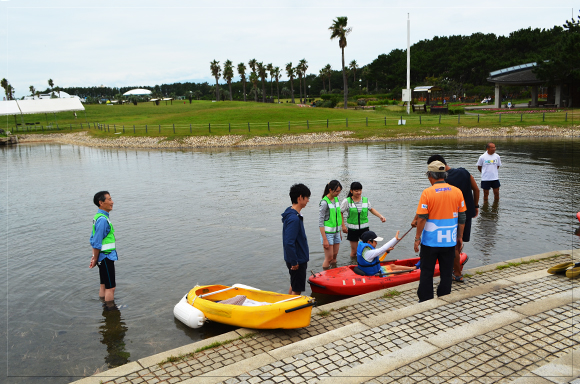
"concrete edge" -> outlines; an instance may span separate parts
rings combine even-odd
[[[394,290],[396,289],[397,291],[402,292],[418,288],[418,281],[405,284],[390,288],[383,289],[376,291],[370,292],[366,294],[356,296],[341,300],[331,303],[316,307],[314,308],[320,311],[328,311],[333,310],[347,306],[355,305],[364,302],[382,297],[387,291]],[[438,279],[438,277],[434,278],[434,284],[436,279]]]
[[[143,367],[147,367],[157,365],[162,361],[172,356],[177,356],[193,352],[197,349],[210,345],[216,342],[224,342],[232,340],[237,340],[241,335],[236,331],[230,331],[230,332],[193,343],[154,355],[137,360]]]
[[[500,262],[496,263],[473,268],[467,270],[464,272],[472,275],[478,272],[487,272],[491,271],[495,269],[499,266],[507,265],[510,263],[515,263],[524,261],[539,260],[545,259],[561,254],[568,254],[572,256],[574,250],[560,250],[556,251],[552,251],[539,254],[512,259],[504,262]],[[574,256],[580,255],[580,253],[577,249]]]
[[[506,310],[481,319],[472,323],[465,324],[427,339],[426,341],[436,346],[441,349],[447,348],[463,341],[510,324],[525,318],[525,316],[511,310]]]
[[[420,341],[404,348],[389,353],[372,360],[371,362],[362,364],[348,370],[337,372],[340,374],[340,378],[330,376],[322,379],[317,383],[334,384],[337,382],[344,383],[359,383],[362,381],[367,381],[415,361],[419,359],[430,355],[437,352],[438,348],[424,341]]]
[[[468,298],[473,297],[484,294],[510,286],[515,285],[515,283],[510,281],[506,279],[502,279],[486,283],[472,287],[466,290],[456,291],[448,295],[442,296],[440,299],[446,303],[452,303]]]
[[[526,316],[532,316],[538,313],[544,312],[558,307],[570,304],[576,299],[580,298],[580,287],[578,287],[573,289],[551,295],[538,300],[514,307],[511,310]]]
[[[367,326],[359,322],[355,322],[346,326],[311,337],[267,352],[269,355],[278,360],[282,360],[286,358],[303,352],[307,350],[310,350],[322,345],[330,343],[355,334],[360,333],[368,329]]]
[[[548,380],[553,377],[557,378],[558,382],[568,382],[580,376],[580,347],[570,348],[570,352],[563,356],[555,360],[532,371],[532,373]]]
[[[412,305],[378,315],[359,320],[362,323],[372,328],[386,324],[404,318],[415,315],[419,313],[433,309],[448,303],[439,298],[435,298],[433,299]]]
[[[548,273],[546,268],[541,270],[539,270],[527,273],[526,274],[507,277],[505,279],[509,281],[513,282],[516,284],[518,284],[547,277],[551,276],[555,276],[553,275]]]
[[[135,372],[142,370],[144,368],[136,361],[102,372],[98,373],[92,376],[84,378],[80,380],[73,382],[79,384],[99,384],[102,382],[112,378],[128,375]]]
[[[213,384],[244,373],[258,368],[276,361],[276,359],[272,357],[267,353],[261,353],[263,354],[256,355],[250,358],[242,360],[228,366],[220,368],[186,380],[181,382],[184,384]]]

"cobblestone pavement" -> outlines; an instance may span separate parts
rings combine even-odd
[[[575,281],[559,276],[546,276],[541,278],[507,286],[454,302],[360,332],[268,364],[230,378],[222,383],[294,382],[313,382],[322,377],[340,374],[360,365],[452,328],[475,322],[485,317],[571,289]],[[578,312],[579,304],[575,303],[567,307],[557,308],[463,342],[380,377],[367,379],[372,383],[382,382],[411,383],[424,381],[429,375],[429,382],[447,382],[452,379],[458,382],[498,382],[523,369],[533,369],[543,362],[548,362],[578,343],[579,336],[576,329],[575,342],[555,323],[562,322],[568,327],[574,311]],[[152,365],[119,377],[102,377],[105,384],[175,383],[200,376],[241,361],[262,355],[278,348],[309,339],[366,319],[372,316],[412,306],[417,302],[415,289],[408,289],[387,297],[380,297],[341,307],[336,303],[326,316],[313,313],[311,325],[304,329],[261,331],[209,350],[193,354],[178,361]],[[550,266],[571,259],[568,254],[532,262],[504,264],[505,269],[481,268],[462,284],[454,283],[453,292],[467,292],[471,289],[535,271],[545,270]],[[441,371],[448,376],[432,375],[436,367],[448,365],[453,362],[453,371]],[[471,378],[464,378],[470,367],[479,369],[469,373]],[[551,334],[545,334],[540,328],[550,329]],[[538,346],[524,354],[534,343]],[[487,352],[481,357],[477,348]],[[439,359],[439,356],[448,356],[454,359]],[[526,340],[523,347],[520,340]]]

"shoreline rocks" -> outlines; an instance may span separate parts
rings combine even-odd
[[[197,148],[273,146],[273,145],[295,145],[329,143],[339,143],[422,140],[454,138],[463,139],[467,138],[526,137],[558,137],[567,138],[580,137],[580,126],[563,127],[536,126],[524,127],[513,126],[498,128],[473,128],[459,127],[456,135],[421,135],[417,136],[402,134],[392,137],[386,137],[374,136],[362,139],[349,137],[355,133],[351,131],[344,131],[298,134],[285,134],[270,136],[261,136],[247,137],[240,135],[212,136],[189,136],[168,141],[166,137],[144,137],[122,136],[111,138],[98,138],[90,136],[87,131],[71,133],[33,134],[19,136],[19,143],[49,142],[107,148],[131,148],[162,149]],[[435,133],[438,129],[433,128],[419,131],[421,133]]]

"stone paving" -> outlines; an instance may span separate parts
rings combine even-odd
[[[404,349],[430,337],[494,315],[572,289],[575,281],[561,276],[544,275],[537,279],[513,283],[520,276],[536,271],[544,271],[550,266],[570,259],[570,255],[551,256],[545,253],[542,259],[526,258],[522,264],[518,261],[477,268],[463,284],[454,283],[452,292],[466,297],[424,311],[357,332],[314,346],[310,349],[252,368],[250,364],[234,377],[228,376],[224,383],[237,383],[314,382],[324,377],[340,375],[362,364],[372,363],[376,358]],[[386,382],[404,383],[427,382],[503,382],[515,372],[531,370],[559,356],[578,343],[579,335],[576,327],[574,343],[558,323],[570,324],[574,311],[578,312],[579,303],[553,309],[462,342],[388,373],[377,377],[361,377],[357,382],[381,383]],[[220,382],[220,377],[212,376],[212,372],[259,358],[277,351],[337,332],[377,315],[407,309],[417,303],[416,293],[413,287],[396,292],[397,286],[387,298],[377,294],[374,298],[349,299],[314,309],[310,327],[296,330],[238,331],[242,337],[215,348],[192,354],[177,361],[159,364],[164,358],[151,364],[153,357],[145,359],[150,363],[137,362],[125,373],[110,377],[104,372],[98,382],[109,384],[176,383],[185,380],[189,382]],[[453,371],[441,371],[445,375],[433,374],[440,365],[449,364],[453,362]],[[483,287],[490,288],[478,294],[468,294]],[[531,345],[541,345],[523,354]],[[486,352],[484,356],[475,352],[478,348]],[[542,331],[543,327],[550,330],[550,335]],[[450,359],[438,359],[449,355]],[[526,340],[523,346],[517,343]]]
[[[351,368],[366,362],[371,362],[375,356],[382,355],[404,348],[415,342],[487,316],[500,312],[511,307],[518,306],[570,289],[570,280],[552,276],[515,285],[439,307],[396,321],[385,324],[319,347],[275,363],[280,366],[270,364],[227,381],[227,383],[274,383],[278,379],[285,379],[294,383],[304,382],[323,376],[338,376],[346,369]],[[547,346],[554,354],[574,344],[558,343],[557,348],[553,345]],[[451,367],[458,363],[464,368],[469,367],[458,356],[450,361]],[[410,367],[405,367],[395,376],[406,376],[415,371]],[[439,364],[431,368],[430,372],[440,372],[450,367]],[[501,348],[504,352],[520,346],[514,343],[508,343]],[[568,310],[563,325],[568,326],[567,321],[571,321],[572,310]],[[513,368],[503,367],[499,373],[505,374],[513,373]],[[452,352],[463,352],[459,347],[451,347]],[[561,331],[562,326],[548,324]],[[534,341],[524,340],[523,344]],[[502,331],[514,326],[507,326]],[[535,328],[527,329],[536,332]],[[455,368],[455,372],[463,368]]]

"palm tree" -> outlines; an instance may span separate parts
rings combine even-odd
[[[257,101],[257,88],[258,76],[254,70],[253,72],[251,72],[249,79],[253,86],[254,100],[256,103]]]
[[[48,82],[48,84],[51,90],[51,92],[53,91],[54,83],[52,79],[49,79]]]
[[[257,62],[256,59],[251,59],[248,63],[248,64],[252,70],[252,72],[256,72],[256,66]]]
[[[302,98],[302,74],[303,76],[300,66],[300,64],[298,64],[295,68],[296,74],[298,75],[299,79],[299,88],[300,104],[302,104],[303,103]]]
[[[245,75],[246,67],[244,63],[242,62],[243,63],[239,63],[237,67],[237,70],[241,78],[241,79],[243,86],[243,93],[244,103],[246,100],[246,79]]]
[[[356,72],[358,68],[359,68],[357,63],[356,60],[352,60],[349,65],[349,67],[353,72],[354,76],[353,80],[356,85]]]
[[[323,67],[319,71],[319,76],[321,80],[323,87],[324,90],[326,90],[324,81],[325,79],[326,73]]]
[[[342,51],[342,69],[343,73],[344,93],[344,109],[348,109],[347,108],[348,87],[345,68],[344,49],[347,45],[346,36],[351,32],[352,28],[347,28],[347,17],[337,17],[333,22],[333,23],[329,29],[331,32],[331,40],[337,38],[339,41],[339,46]]]
[[[11,86],[5,77],[0,82],[1,87],[4,89],[6,97],[7,100],[11,100],[11,96],[10,98],[11,92]]]
[[[256,63],[256,66],[257,70],[262,82],[262,102],[266,103],[265,102],[265,79],[267,78],[266,67],[263,63],[264,62],[258,62],[260,63]]]
[[[273,71],[273,75],[276,81],[277,87],[277,94],[278,104],[279,102],[279,93],[280,95],[279,88],[280,68],[279,67],[274,67]]]
[[[229,87],[229,97],[230,101],[234,101],[232,99],[232,94],[231,81],[234,76],[233,67],[232,63],[230,60],[226,60],[224,64],[224,69],[223,74],[224,80],[225,78],[227,82]]]
[[[327,64],[324,68],[326,75],[328,79],[328,91],[330,94],[332,90],[331,87],[331,81],[330,83],[332,73],[332,69],[330,64]]]
[[[304,78],[304,90],[305,100],[307,95],[306,88],[306,71],[308,67],[307,62],[305,59],[301,59],[303,60],[300,60],[298,66],[300,67],[300,71],[302,74]]]
[[[33,98],[34,99],[35,94],[36,90],[35,90],[34,86],[31,85],[29,88],[29,89],[31,93],[31,95]]]
[[[292,62],[288,63],[287,62],[286,69],[285,67],[288,76],[290,80],[289,80],[291,88],[291,93],[292,103],[295,103],[293,86],[293,82],[295,73],[295,70],[292,65]]]
[[[210,68],[213,76],[215,77],[216,81],[216,101],[219,101],[219,87],[218,80],[221,75],[221,69],[219,65],[219,61],[213,60],[210,64]]]

